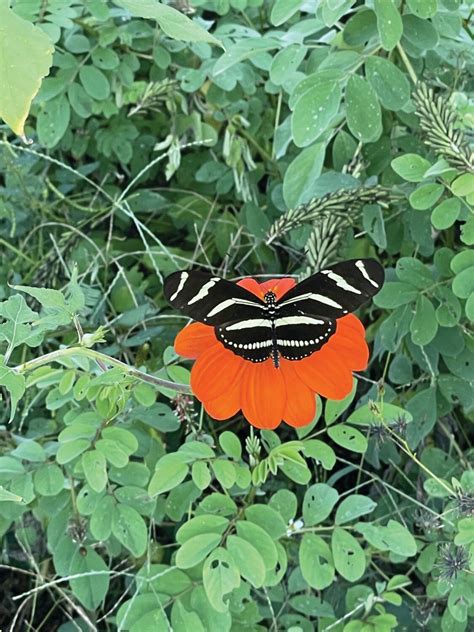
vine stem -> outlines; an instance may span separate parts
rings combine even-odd
[[[181,393],[192,394],[189,385],[177,383],[150,375],[130,366],[119,360],[90,348],[79,346],[75,346],[54,351],[23,363],[12,368],[16,373],[21,374],[31,371],[41,366],[64,359],[64,358],[77,356],[86,357],[104,365],[110,365],[121,368],[124,373],[141,381],[146,382],[158,387],[167,388]]]

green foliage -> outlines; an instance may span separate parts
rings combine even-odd
[[[472,322],[474,318],[474,166],[469,134],[474,114],[467,95],[473,65],[469,6],[457,0],[323,0],[197,0],[175,3],[131,0],[43,1],[0,0],[0,79],[0,114],[17,135],[32,105],[24,135],[36,144],[26,147],[3,126],[0,147],[0,415],[0,530],[3,568],[0,626],[57,629],[216,631],[311,630],[351,632],[427,629],[433,632],[472,629],[474,617],[474,495],[472,433],[474,390]],[[387,272],[384,288],[359,315],[366,326],[372,360],[343,401],[317,401],[316,417],[307,427],[254,431],[239,415],[222,424],[209,419],[190,393],[190,365],[172,351],[175,334],[186,323],[166,307],[161,280],[175,270],[198,264],[230,278],[257,275],[304,276],[341,258],[378,257]]]

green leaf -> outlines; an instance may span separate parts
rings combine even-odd
[[[366,61],[365,66],[367,78],[379,97],[381,104],[387,109],[397,111],[402,109],[408,102],[410,98],[410,84],[405,74],[396,66],[390,61],[384,58],[376,56],[369,56]]]
[[[421,19],[414,15],[410,14],[406,14],[402,16],[403,26],[403,41],[407,40],[409,43],[417,49],[426,50],[433,49],[438,45],[439,39],[438,32],[430,21]]]
[[[303,519],[306,526],[312,526],[321,523],[328,517],[339,498],[338,491],[324,483],[318,483],[309,487],[306,491],[303,501]]]
[[[85,550],[77,548],[71,560],[69,571],[69,575],[82,575],[70,580],[71,588],[74,594],[85,607],[89,610],[94,610],[102,603],[109,589],[109,581],[108,568],[104,561],[92,547],[88,546]]]
[[[0,355],[0,386],[4,386],[10,395],[10,413],[9,422],[13,420],[19,400],[20,400],[25,392],[25,377],[17,373],[11,369],[3,365],[3,357]]]
[[[365,453],[367,449],[368,445],[366,437],[359,431],[346,425],[341,424],[329,427],[327,431],[333,441],[346,449],[359,453]]]
[[[474,174],[470,173],[465,173],[456,178],[451,185],[452,191],[456,196],[465,197],[472,194],[474,191]]]
[[[377,26],[379,33],[381,43],[383,48],[388,51],[392,50],[400,40],[403,32],[403,25],[400,14],[393,1],[394,0],[374,0],[374,9],[377,19]]]
[[[433,284],[433,277],[429,268],[418,259],[411,257],[401,257],[396,264],[396,273],[398,278],[403,282],[412,285],[421,290],[426,290],[426,288]]]
[[[56,457],[57,462],[62,465],[67,463],[71,461],[81,454],[90,447],[91,441],[87,439],[76,439],[65,443],[60,444]]]
[[[407,409],[413,418],[413,422],[407,427],[407,441],[411,449],[415,449],[422,439],[423,439],[432,431],[437,419],[436,396],[436,388],[430,387],[416,393],[407,404]]]
[[[203,584],[208,598],[213,608],[219,612],[228,612],[228,600],[224,601],[225,595],[231,593],[234,588],[238,588],[240,584],[240,573],[231,555],[223,548],[219,546],[206,560],[203,569]]]
[[[291,163],[288,168],[284,176],[283,183],[283,197],[288,208],[294,207],[301,203],[306,202],[313,196],[313,183],[318,178],[321,173],[324,161],[326,146],[324,142],[317,142],[311,146],[307,147],[301,151]]]
[[[411,338],[414,343],[420,346],[426,346],[436,335],[438,328],[435,309],[431,301],[425,295],[420,295],[417,300],[414,316],[410,325]]]
[[[277,539],[286,533],[286,525],[281,516],[275,509],[263,504],[255,504],[246,508],[245,513],[246,518],[263,528],[273,539]]]
[[[273,570],[278,560],[278,556],[277,549],[272,539],[266,531],[256,524],[250,521],[243,521],[239,520],[236,524],[237,535],[241,538],[254,546],[258,551],[264,561],[266,571],[270,571]]]
[[[177,567],[181,569],[185,569],[194,567],[207,557],[207,555],[219,545],[222,536],[218,533],[203,533],[205,534],[196,535],[185,541],[176,554],[175,562]]]
[[[52,148],[59,142],[64,135],[68,127],[70,120],[70,106],[68,101],[63,94],[43,104],[37,117],[37,132],[39,142],[47,148]]]
[[[444,187],[442,184],[432,183],[422,185],[410,194],[409,200],[412,207],[417,210],[426,210],[432,207],[440,198],[444,191]]]
[[[196,536],[209,533],[223,534],[229,524],[229,520],[225,517],[211,514],[205,514],[194,517],[188,520],[179,528],[176,534],[176,540],[179,544],[183,544],[188,540]]]
[[[351,404],[355,396],[357,385],[357,379],[353,377],[353,384],[351,392],[342,400],[327,400],[325,406],[324,417],[327,425],[331,425]]]
[[[340,525],[351,521],[358,517],[372,512],[376,508],[377,503],[367,496],[359,494],[352,494],[344,499],[340,504],[337,509],[335,517],[335,524]]]
[[[408,529],[396,521],[390,520],[386,526],[377,526],[372,523],[357,523],[354,528],[364,536],[367,541],[373,546],[379,550],[384,551],[388,550],[398,555],[405,557],[409,557],[415,555],[417,551],[417,547],[415,539]]]
[[[192,466],[192,479],[196,486],[201,490],[206,489],[210,484],[212,477],[207,463],[203,461],[195,461]]]
[[[340,575],[349,581],[354,582],[358,580],[363,576],[366,566],[365,554],[357,540],[347,531],[337,526],[333,532],[331,540],[332,551],[335,568]]]
[[[148,486],[148,492],[150,496],[156,496],[172,489],[181,483],[186,477],[189,470],[189,466],[183,462],[180,458],[173,454],[169,454],[158,461],[155,472]]]
[[[299,44],[293,44],[278,52],[274,58],[270,70],[270,80],[276,85],[281,85],[295,72],[303,60],[307,52],[307,48]]]
[[[49,463],[41,466],[34,472],[34,482],[36,491],[43,496],[56,496],[64,487],[65,478],[60,468],[55,464]]]
[[[242,448],[241,443],[237,435],[229,431],[225,431],[219,435],[219,443],[224,452],[233,459],[238,460],[241,458]]]
[[[129,461],[129,456],[117,442],[105,439],[100,439],[95,444],[96,449],[102,453],[110,464],[118,468],[125,467]]]
[[[211,462],[211,467],[217,479],[221,485],[224,489],[228,489],[232,487],[235,483],[236,477],[236,471],[234,465],[229,461],[221,459],[217,459]]]
[[[107,481],[107,477],[106,460],[103,454],[97,450],[92,450],[85,452],[82,456],[82,464],[85,476],[88,483],[93,490],[100,493],[106,487]]]
[[[380,136],[382,132],[382,122],[380,105],[375,91],[369,82],[358,75],[351,75],[347,83],[345,96],[347,124],[350,130],[358,140],[364,143],[376,141]]]
[[[119,542],[137,558],[144,554],[147,546],[148,538],[148,534],[146,525],[143,519],[137,511],[130,506],[118,503],[112,521],[112,532]]]
[[[100,503],[95,507],[91,515],[89,526],[92,534],[98,541],[104,541],[108,539],[112,532],[112,526],[117,503],[112,495],[107,495],[102,498]]]
[[[420,292],[411,284],[398,282],[386,282],[379,293],[374,298],[374,303],[379,307],[392,309],[396,307],[410,303],[416,300]]]
[[[424,158],[416,154],[409,153],[398,157],[392,160],[391,165],[394,171],[405,180],[412,182],[420,182],[423,178],[425,173],[430,166],[430,163]]]
[[[115,3],[127,9],[135,16],[156,20],[165,34],[174,39],[192,42],[206,42],[217,45],[224,48],[221,42],[201,27],[195,22],[176,9],[161,3],[156,0],[114,0]]]
[[[239,41],[227,50],[216,62],[213,69],[213,76],[217,77],[242,61],[250,59],[256,55],[267,52],[280,47],[278,41],[268,37],[264,38],[251,37]]]
[[[379,248],[385,249],[387,245],[387,238],[383,213],[381,207],[377,204],[365,204],[363,210],[363,227],[374,242]]]
[[[298,147],[305,147],[311,144],[321,136],[329,126],[335,117],[338,111],[342,92],[337,82],[316,86],[308,90],[296,101],[291,121],[293,138],[295,143]]]
[[[305,457],[311,457],[321,464],[324,469],[328,470],[332,470],[336,461],[336,456],[333,449],[325,443],[316,439],[311,439],[304,442],[305,449],[304,452]]]
[[[438,7],[437,0],[407,0],[407,4],[411,12],[418,17],[423,19],[427,19],[433,17],[437,13]]]
[[[278,26],[282,24],[292,17],[300,8],[303,4],[305,0],[275,0],[274,4],[271,11],[270,18],[271,23],[275,26]]]
[[[455,198],[450,198],[445,200],[444,200],[437,206],[433,210],[431,214],[431,221],[434,227],[438,230],[444,230],[451,227],[458,218],[461,210],[461,203],[459,199]]]
[[[138,449],[138,441],[133,433],[123,428],[111,427],[107,427],[102,430],[101,436],[108,441],[112,441],[118,445],[128,456],[132,454]]]
[[[5,502],[3,501],[18,503],[22,504],[26,501],[23,497],[13,493],[7,490],[1,485],[0,486],[0,502]]]
[[[79,75],[80,80],[87,94],[94,99],[99,100],[103,100],[108,98],[110,94],[110,84],[106,75],[99,69],[92,65],[86,65],[81,67]]]
[[[335,572],[333,560],[330,548],[324,540],[319,536],[309,533],[305,533],[301,542],[299,553],[299,560],[302,576],[310,586],[317,590],[322,590],[328,587],[334,581]]]
[[[264,561],[259,551],[250,543],[238,536],[230,535],[227,539],[226,545],[227,549],[239,570],[242,577],[248,581],[256,588],[260,588],[264,584],[266,572]]]
[[[2,87],[0,99],[0,115],[16,134],[20,136],[24,136],[24,126],[32,101],[39,89],[43,78],[47,75],[52,64],[53,47],[49,38],[42,29],[23,19],[10,8],[8,2],[2,1],[0,5],[0,83]]]

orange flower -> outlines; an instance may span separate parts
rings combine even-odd
[[[316,394],[338,401],[348,395],[352,387],[352,371],[366,369],[369,354],[363,326],[355,315],[349,314],[337,320],[336,332],[320,350],[305,358],[293,362],[280,357],[280,367],[275,369],[271,357],[262,363],[253,363],[225,348],[215,335],[213,327],[199,323],[192,323],[180,331],[175,341],[175,349],[178,354],[196,360],[191,370],[191,387],[194,394],[203,404],[208,414],[216,420],[228,419],[240,411],[253,426],[263,429],[274,429],[283,421],[296,428],[309,424],[316,414]],[[261,298],[270,290],[279,298],[295,285],[295,280],[288,278],[268,281],[260,284],[252,278],[241,280],[238,284]]]

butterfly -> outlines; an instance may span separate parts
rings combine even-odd
[[[384,279],[384,269],[375,259],[355,259],[336,264],[320,271],[300,282],[278,299],[274,291],[267,291],[262,299],[238,285],[204,271],[177,271],[168,276],[164,283],[164,294],[172,306],[193,319],[215,328],[216,337],[227,349],[251,362],[262,362],[271,357],[275,368],[279,367],[280,357],[293,361],[302,359],[321,349],[336,331],[336,320],[352,312],[365,303],[381,289]]]

